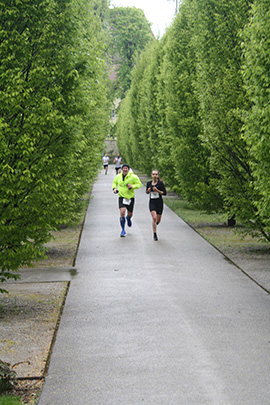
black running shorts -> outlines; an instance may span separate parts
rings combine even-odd
[[[120,208],[124,207],[128,209],[128,211],[133,212],[134,206],[135,201],[134,198],[128,199],[123,198],[125,197],[119,197],[119,208]]]
[[[149,208],[150,212],[155,210],[158,215],[162,215],[163,209],[163,200],[160,198],[156,199],[150,199],[149,202]]]

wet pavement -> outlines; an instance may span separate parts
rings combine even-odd
[[[76,267],[59,267],[37,268],[26,268],[20,269],[20,279],[16,280],[16,284],[21,283],[29,283],[48,282],[71,281],[75,275],[76,276],[77,272]],[[14,283],[14,279],[10,279],[7,283],[8,284]]]
[[[180,404],[268,404],[270,396],[269,366],[270,362],[270,295],[254,282],[165,206],[162,223],[158,227],[159,242],[153,241],[148,201],[144,187],[136,191],[136,199],[133,226],[127,229],[127,238],[120,238],[118,199],[110,190],[115,171],[110,167],[108,176],[101,172],[94,186],[80,243],[76,264],[76,274],[72,278],[63,313],[52,354],[48,372],[38,405],[114,405],[153,404],[157,405]]]

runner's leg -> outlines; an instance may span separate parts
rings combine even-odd
[[[157,216],[156,211],[151,211],[152,221],[153,234],[154,233],[156,233],[157,225]]]

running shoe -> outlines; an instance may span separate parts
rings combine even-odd
[[[156,233],[154,233],[154,241],[158,241],[158,238]]]
[[[127,224],[130,228],[132,226],[132,222],[130,217],[128,216],[126,216],[127,222]]]
[[[126,234],[125,230],[122,230],[120,236],[121,237],[125,237],[126,235]]]

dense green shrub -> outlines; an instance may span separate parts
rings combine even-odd
[[[254,180],[253,182],[257,197],[253,200],[256,208],[256,221],[265,237],[270,241],[270,206],[269,202],[270,196],[270,111],[269,103],[270,91],[270,28],[269,24],[270,12],[270,2],[265,0],[263,1],[256,1],[253,6],[250,23],[245,28],[243,37],[245,56],[243,68],[243,73],[248,95],[251,101],[251,108],[246,111],[244,137],[250,149],[249,163],[252,169]]]
[[[96,3],[90,0],[79,1],[32,0],[23,1],[0,2],[1,27],[0,98],[0,232],[0,281],[16,276],[13,272],[20,266],[43,255],[43,245],[49,238],[52,230],[74,219],[82,196],[89,186],[90,180],[96,175],[100,162],[100,155],[107,129],[108,116],[107,109],[107,69],[104,59],[103,35],[101,22],[93,7]]]
[[[16,384],[16,372],[13,370],[11,370],[11,366],[9,363],[3,362],[1,359],[0,362],[0,394],[4,393],[10,389],[12,389]]]

